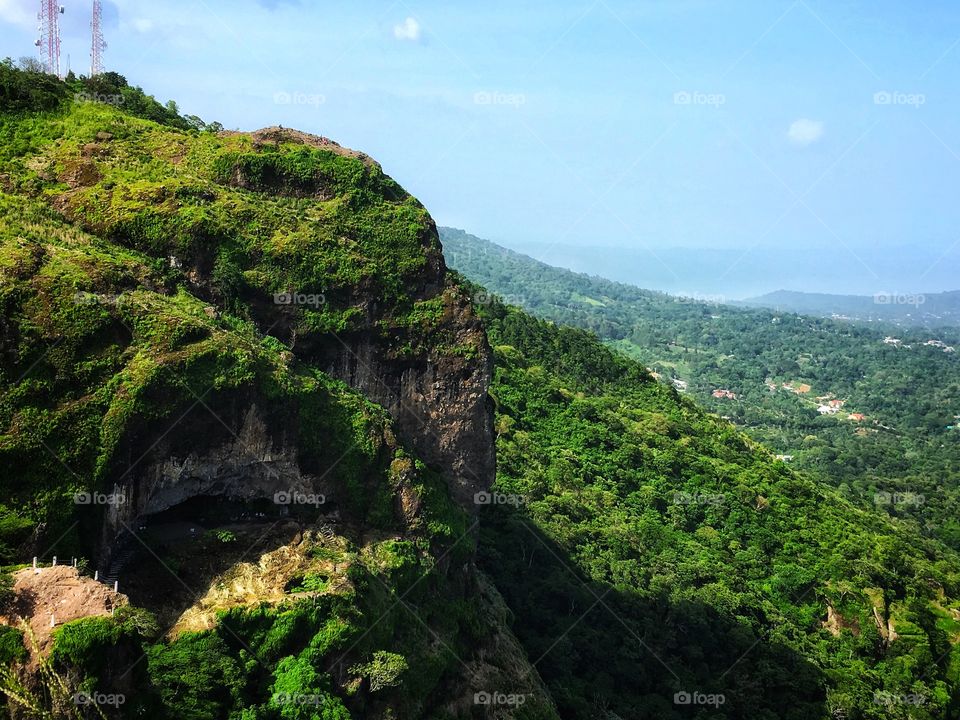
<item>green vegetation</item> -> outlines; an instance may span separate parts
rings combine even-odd
[[[268,547],[249,545],[244,517],[225,509],[230,525],[207,522],[186,547],[218,566],[175,608],[158,599],[79,619],[55,629],[47,657],[31,642],[40,681],[26,688],[22,630],[5,627],[0,634],[0,689],[21,711],[41,717],[81,717],[72,692],[124,694],[118,717],[238,720],[501,717],[540,720],[563,718],[673,718],[716,714],[755,718],[885,718],[891,705],[875,698],[921,697],[922,705],[893,708],[917,718],[956,717],[960,663],[960,562],[936,537],[946,526],[922,528],[850,502],[867,488],[859,474],[844,493],[778,461],[762,446],[580,329],[556,326],[486,298],[480,307],[497,357],[493,386],[500,467],[494,494],[475,519],[453,501],[440,471],[416,456],[385,409],[331,375],[347,338],[366,340],[401,371],[459,372],[485,350],[480,329],[452,324],[471,288],[455,274],[443,276],[439,245],[427,212],[365,156],[289,130],[226,134],[155,102],[117,76],[60,82],[6,65],[0,77],[0,246],[0,561],[15,567],[43,547],[63,557],[95,557],[113,509],[76,499],[176,478],[186,459],[243,442],[232,429],[255,425],[264,442],[249,461],[285,468],[289,447],[298,473],[332,500],[322,512],[272,511],[291,533]],[[743,373],[835,384],[868,412],[881,414],[883,399],[844,381],[854,365],[827,367],[813,344],[813,359]],[[628,308],[613,292],[583,285],[571,288],[570,302],[586,310],[573,321],[610,323]],[[674,365],[692,373],[701,356],[717,360],[709,372],[727,372],[732,340],[717,334],[710,355],[689,337]],[[172,561],[149,591],[161,598],[195,562],[173,550],[182,516],[157,548]],[[722,707],[685,707],[673,699],[684,691],[722,699]],[[200,492],[162,513],[197,503],[199,515],[222,512]],[[750,342],[775,343],[774,335],[752,335],[749,313],[735,319]],[[953,396],[924,379],[918,388],[940,401]],[[641,349],[642,333],[604,336]],[[910,430],[940,419],[922,413]],[[514,700],[485,707],[482,697]],[[521,275],[532,294],[540,281]]]
[[[957,712],[959,653],[955,646],[960,612],[960,557],[931,540],[924,540],[875,513],[857,509],[836,492],[788,469],[728,424],[705,413],[650,376],[643,367],[603,347],[590,334],[540,321],[491,301],[486,307],[488,330],[497,354],[498,491],[506,500],[488,507],[480,546],[482,566],[494,579],[516,617],[516,632],[547,683],[563,717],[686,717],[687,708],[674,704],[673,693],[724,695],[723,716],[760,718],[887,717],[888,708],[875,699],[915,694],[924,699],[909,717],[945,717]],[[898,636],[891,641],[887,621]]]
[[[399,685],[401,677],[409,668],[408,664],[403,656],[384,651],[377,651],[370,662],[351,668],[351,672],[363,677],[369,682],[371,691],[375,692]]]
[[[0,624],[0,665],[8,665],[12,662],[25,660],[28,654],[24,642],[24,637],[22,631],[17,628]]]
[[[324,350],[342,348],[329,332],[363,333],[409,362],[465,350],[451,346],[442,326],[459,291],[453,286],[424,291],[425,274],[440,268],[438,243],[427,212],[373,162],[338,146],[294,133],[222,134],[153,101],[115,75],[61,82],[5,64],[0,68],[0,96],[11,99],[0,114],[0,452],[0,562],[23,562],[37,546],[61,556],[96,557],[106,508],[75,502],[75,495],[112,492],[115,483],[143,470],[160,439],[167,453],[182,456],[233,442],[248,408],[256,407],[273,441],[293,444],[302,473],[321,480],[336,510],[335,537],[348,549],[310,548],[310,555],[341,564],[335,585],[324,573],[303,573],[283,601],[224,609],[213,629],[161,637],[155,622],[133,608],[70,622],[56,630],[49,662],[59,687],[88,691],[126,688],[125,717],[258,719],[428,716],[447,701],[444,690],[464,683],[460,661],[481,645],[479,600],[468,593],[473,547],[467,514],[450,499],[443,478],[403,447],[387,411],[324,372]],[[207,553],[234,553],[241,534],[222,527],[196,537]],[[6,662],[23,659],[20,631],[8,629],[0,644]],[[4,675],[4,687],[19,697],[20,687],[14,672]],[[29,696],[34,710],[46,701]]]
[[[733,423],[777,454],[792,456],[791,465],[839,489],[846,498],[862,506],[876,508],[960,550],[960,432],[960,355],[922,344],[933,337],[960,348],[960,335],[955,328],[938,331],[886,329],[765,310],[743,309],[675,297],[551,267],[457,230],[442,229],[441,235],[449,263],[468,278],[542,318],[588,329],[612,346],[659,373],[665,384],[675,379],[687,382],[687,392],[702,406]],[[844,402],[837,415],[820,415],[817,407],[832,398]],[[901,348],[882,342],[891,333],[904,342]],[[728,390],[737,397],[712,397],[717,389]],[[783,389],[785,383],[800,389],[809,384],[806,394]],[[849,417],[851,412],[865,415],[862,420]]]
[[[0,62],[0,106],[8,113],[28,113],[58,110],[67,102],[81,103],[94,102],[107,103],[122,107],[131,115],[181,129],[222,129],[217,122],[208,125],[197,117],[181,117],[174,101],[162,105],[138,87],[131,87],[123,76],[113,72],[105,72],[93,78],[77,78],[71,73],[63,83],[54,77],[31,67],[17,68],[9,57]]]

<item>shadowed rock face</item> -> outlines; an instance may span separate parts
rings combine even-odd
[[[375,293],[359,285],[346,302],[361,311],[364,329],[334,334],[296,334],[297,308],[254,301],[250,306],[260,326],[289,341],[296,356],[319,367],[385,408],[396,422],[399,439],[410,446],[421,459],[445,478],[455,499],[468,509],[475,509],[473,495],[492,486],[495,474],[494,411],[488,394],[493,372],[493,354],[480,319],[475,315],[470,298],[458,287],[448,283],[447,269],[435,224],[431,220],[422,230],[420,241],[425,261],[419,275],[410,279],[408,291],[413,301],[426,301],[441,298],[444,308],[440,325],[430,330],[430,339],[421,343],[415,331],[394,327],[383,316],[382,303]],[[414,352],[399,352],[397,347],[412,339],[419,349]],[[470,349],[468,353],[450,351],[450,348]]]
[[[243,393],[209,409],[199,406],[187,412],[165,432],[150,433],[139,439],[129,438],[123,454],[131,458],[131,466],[116,478],[111,491],[112,497],[121,499],[105,505],[96,565],[104,577],[119,570],[118,564],[127,564],[123,554],[130,549],[139,550],[141,543],[132,538],[144,518],[172,509],[194,498],[221,497],[240,502],[260,500],[274,501],[277,493],[331,494],[331,487],[320,475],[303,469],[294,424],[261,411],[265,401],[252,393]]]
[[[262,303],[253,308],[258,324],[276,334],[290,333],[293,356],[322,369],[385,408],[393,419],[398,439],[447,481],[452,497],[471,512],[477,508],[473,495],[492,486],[495,474],[495,444],[493,430],[493,406],[488,394],[493,372],[493,356],[484,329],[464,291],[447,283],[446,267],[434,225],[424,230],[423,245],[426,262],[411,295],[417,301],[440,298],[443,304],[442,320],[416,352],[398,352],[396,347],[410,339],[402,328],[384,329],[378,298],[358,287],[352,303],[363,310],[364,329],[347,333],[296,336],[296,308]],[[120,477],[112,492],[126,501],[106,508],[101,537],[101,568],[106,571],[118,549],[118,541],[144,517],[167,510],[198,496],[221,496],[243,501],[273,498],[277,492],[332,495],[334,491],[326,467],[303,467],[294,415],[267,408],[269,402],[254,392],[217,407],[215,413],[201,407],[168,436],[152,439],[157,445],[132,449],[140,443],[134,441],[128,450],[131,461],[147,453],[135,471]],[[470,352],[449,352],[450,347],[467,348]]]
[[[242,501],[274,498],[277,493],[327,494],[329,488],[321,485],[315,475],[300,470],[296,445],[287,440],[284,433],[271,434],[256,404],[234,420],[240,423],[232,430],[235,434],[213,444],[209,433],[202,432],[199,426],[188,423],[182,437],[194,436],[196,443],[192,449],[161,440],[150,452],[150,460],[113,487],[113,495],[124,501],[108,505],[104,521],[103,540],[108,544],[143,517],[165,511],[195,497],[206,496],[223,496]]]
[[[446,347],[471,348],[470,355],[445,352],[429,344],[418,354],[397,354],[398,338],[405,339],[403,330],[383,326],[383,303],[376,293],[361,284],[351,289],[350,295],[341,299],[345,304],[360,310],[365,330],[335,334],[296,334],[297,309],[252,300],[251,308],[260,326],[289,341],[295,355],[316,365],[384,407],[396,421],[398,436],[425,462],[445,478],[455,499],[468,509],[475,508],[473,495],[492,486],[495,474],[495,455],[492,402],[487,395],[493,374],[493,355],[481,323],[474,313],[469,298],[448,283],[447,270],[436,225],[429,218],[418,236],[424,260],[421,273],[407,279],[407,292],[415,302],[442,297],[445,307],[441,326],[432,330],[433,337],[443,337]],[[367,155],[342,147],[329,139],[275,126],[250,134],[256,147],[284,142],[326,149],[378,167]]]
[[[336,339],[324,354],[324,369],[384,407],[395,420],[400,437],[414,448],[418,456],[445,478],[455,499],[469,509],[475,508],[473,494],[490,488],[495,474],[495,453],[492,403],[488,394],[493,368],[493,358],[486,336],[467,299],[456,294],[447,294],[446,331],[454,337],[458,344],[475,348],[477,354],[470,359],[454,354],[426,354],[415,358],[392,359],[387,342],[373,335],[357,334]]]

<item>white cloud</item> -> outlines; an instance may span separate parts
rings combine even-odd
[[[818,141],[823,137],[825,129],[823,121],[817,121],[805,118],[802,118],[795,121],[791,124],[787,134],[789,141],[795,145],[804,146],[810,145]]]
[[[408,17],[401,23],[394,26],[393,31],[395,38],[402,40],[407,40],[415,42],[419,41],[421,37],[421,28],[419,23],[414,17]]]
[[[152,19],[142,18],[136,18],[132,21],[132,25],[137,32],[142,33],[148,33],[153,29],[154,25]]]
[[[27,27],[32,27],[36,25],[36,18],[37,8],[27,0],[0,0],[0,21],[11,24]]]

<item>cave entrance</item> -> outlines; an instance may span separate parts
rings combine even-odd
[[[131,528],[134,532],[125,532],[114,542],[109,566],[100,578],[109,583],[118,582],[120,592],[128,595],[132,603],[153,610],[162,624],[172,624],[178,616],[206,593],[214,578],[241,562],[257,562],[261,555],[298,540],[304,528],[321,521],[330,522],[338,514],[334,504],[282,504],[266,498],[244,500],[223,496],[199,495],[159,512],[141,516]]]

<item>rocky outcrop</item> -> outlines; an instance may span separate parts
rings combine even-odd
[[[240,502],[267,500],[277,504],[278,513],[282,515],[288,498],[296,495],[335,498],[330,477],[323,478],[302,469],[294,429],[273,421],[269,427],[255,397],[243,397],[216,409],[194,408],[198,413],[187,412],[163,435],[151,439],[145,451],[132,439],[122,453],[136,460],[125,471],[117,473],[110,492],[91,495],[88,502],[105,506],[96,565],[104,578],[114,578],[141,543],[134,537],[143,518],[163,512],[198,497],[221,497]]]
[[[445,478],[455,499],[467,508],[475,508],[474,494],[490,487],[495,476],[495,455],[492,403],[488,394],[493,372],[493,358],[485,333],[468,300],[453,292],[444,296],[447,307],[443,332],[457,347],[473,348],[473,353],[466,355],[449,352],[426,352],[414,358],[395,357],[388,340],[368,333],[338,337],[328,346],[323,366],[328,373],[342,380],[385,408],[395,420],[399,436],[412,447],[420,458]]]

